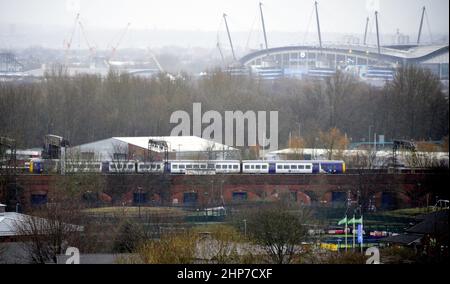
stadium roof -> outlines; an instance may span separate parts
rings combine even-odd
[[[375,59],[379,59],[391,61],[419,61],[428,59],[435,56],[449,53],[449,44],[441,45],[428,45],[390,46],[385,46],[381,48],[381,54],[378,54],[378,48],[375,46],[347,45],[343,45],[329,44],[321,48],[317,46],[288,46],[259,50],[246,55],[240,59],[241,64],[246,64],[256,58],[269,54],[297,51],[304,51],[319,50],[329,52],[343,53],[369,57]]]

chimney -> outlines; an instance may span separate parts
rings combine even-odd
[[[5,211],[6,205],[0,203],[0,216],[4,216],[5,214],[4,215]]]

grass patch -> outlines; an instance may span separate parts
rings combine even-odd
[[[116,215],[120,214],[127,215],[139,215],[139,207],[134,206],[132,207],[122,207],[110,207],[92,208],[83,210],[83,212],[90,214],[95,214]],[[165,207],[140,207],[141,214],[146,215],[160,215],[181,216],[185,216],[186,212],[179,208]]]
[[[397,217],[414,217],[422,214],[431,213],[432,210],[429,208],[423,207],[425,208],[414,208],[400,209],[391,211],[383,212],[381,215]]]

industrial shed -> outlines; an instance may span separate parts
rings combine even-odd
[[[148,137],[113,137],[76,146],[69,149],[67,158],[74,157],[79,157],[83,159],[92,159],[104,161],[122,160],[155,161],[160,161],[164,159],[166,150],[159,145],[167,145],[168,158],[172,160],[211,159],[239,159],[239,150],[235,148],[209,140],[194,136],[150,136]]]

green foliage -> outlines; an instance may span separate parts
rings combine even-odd
[[[197,246],[198,235],[188,231],[183,233],[162,235],[160,240],[151,240],[146,242],[141,246],[139,247],[137,251],[143,263],[148,264],[192,264],[195,262],[196,244]]]

